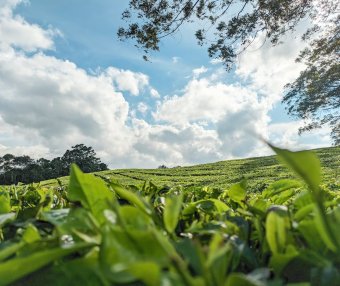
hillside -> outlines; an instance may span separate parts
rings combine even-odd
[[[171,170],[113,170],[95,175],[116,178],[127,183],[134,182],[141,183],[143,179],[151,179],[157,184],[187,184],[182,188],[158,188],[151,184],[147,184],[141,188],[125,187],[110,181],[106,182],[89,174],[83,174],[75,164],[71,166],[69,185],[64,188],[45,188],[38,184],[10,187],[0,194],[0,285],[99,285],[147,285],[230,286],[301,285],[339,286],[340,278],[340,235],[339,231],[340,215],[340,197],[338,180],[339,160],[339,148],[316,150],[323,162],[323,180],[329,187],[319,187],[321,176],[319,162],[312,152],[295,153],[274,147],[276,152],[292,171],[301,176],[301,181],[276,179],[291,176],[273,157],[228,161]],[[244,183],[235,184],[229,188],[213,188],[191,187],[187,185],[200,185],[225,186],[241,178],[243,173],[256,188],[247,188]],[[45,186],[54,182],[44,182]],[[171,177],[178,181],[171,182]]]
[[[121,184],[126,185],[142,185],[146,181],[150,181],[159,186],[167,185],[168,186],[180,185],[185,186],[196,186],[227,187],[246,178],[249,185],[254,189],[262,190],[268,183],[281,179],[294,177],[294,175],[277,161],[276,156],[260,157],[235,160],[222,161],[214,163],[204,164],[187,167],[180,167],[165,169],[118,169],[99,172],[94,174],[115,180]],[[331,147],[313,150],[319,157],[321,162],[323,174],[323,184],[339,182],[340,178],[340,147]],[[42,181],[42,185],[47,186],[56,184],[56,180]],[[66,184],[69,178],[63,177],[61,181]]]

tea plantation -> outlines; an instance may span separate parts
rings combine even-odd
[[[131,185],[142,186],[145,181],[150,181],[158,186],[176,186],[181,185],[185,187],[197,186],[199,187],[206,186],[222,188],[226,188],[233,184],[240,182],[242,179],[246,179],[249,186],[256,190],[262,190],[270,183],[281,179],[292,178],[296,178],[293,172],[279,162],[275,156],[224,161],[187,167],[181,167],[162,169],[123,169],[111,170],[95,173],[97,175],[111,179],[123,185]],[[313,150],[320,159],[322,168],[322,182],[332,184],[340,181],[340,147],[332,147]],[[44,186],[54,186],[58,182],[55,180],[49,180],[41,183]],[[64,177],[59,180],[66,185],[68,181],[68,177]]]
[[[0,187],[0,285],[122,285],[259,286],[263,285],[274,286],[340,285],[340,185],[339,180],[340,158],[340,148],[329,148],[312,151],[292,152],[271,146],[278,156],[229,161],[195,166],[152,170],[112,170],[94,174],[84,174],[73,164],[69,178],[61,178],[56,185],[56,180],[25,186]]]

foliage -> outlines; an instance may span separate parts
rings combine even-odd
[[[78,144],[74,146],[73,145],[71,150],[67,150],[61,159],[63,166],[64,170],[67,170],[67,175],[71,164],[73,163],[77,164],[82,171],[86,173],[104,170],[108,170],[106,164],[102,163],[100,159],[96,157],[96,154],[92,147],[88,147],[83,144]]]
[[[157,169],[165,169],[169,168],[165,165],[161,165],[157,167],[159,168]]]
[[[339,56],[340,50],[340,16],[337,17],[335,23],[328,23],[328,25],[333,25],[333,27],[327,31],[320,37],[313,40],[312,46],[302,51],[297,61],[305,63],[307,67],[294,82],[286,86],[286,93],[282,101],[287,104],[288,113],[292,115],[310,122],[300,129],[300,133],[306,131],[322,127],[324,125],[328,124],[332,127],[331,135],[334,145],[340,145],[340,84],[339,86],[340,64]]]
[[[7,184],[17,184],[18,182],[25,183],[38,182],[44,180],[58,177],[68,175],[70,166],[72,163],[76,163],[84,172],[92,172],[106,170],[108,169],[106,164],[102,163],[99,158],[98,159],[92,147],[87,147],[83,144],[72,146],[72,150],[67,150],[63,156],[55,158],[50,161],[43,158],[36,160],[31,159],[29,156],[15,156],[11,154],[7,154],[0,158],[0,184],[6,185]]]
[[[319,127],[328,123],[332,128],[332,135],[335,145],[339,144],[340,137],[339,128],[339,54],[339,1],[331,0],[280,0],[180,0],[130,0],[130,7],[121,15],[129,26],[119,28],[118,36],[121,40],[134,39],[139,47],[145,52],[144,59],[148,60],[147,54],[151,51],[158,51],[162,39],[179,31],[183,25],[193,22],[198,22],[198,29],[195,34],[199,45],[208,45],[208,53],[210,57],[220,60],[228,70],[232,69],[238,55],[247,49],[257,37],[269,41],[274,45],[279,44],[286,32],[293,32],[301,22],[307,21],[310,25],[301,38],[309,45],[301,54],[297,61],[302,61],[306,64],[306,68],[296,80],[287,86],[287,94],[284,99],[290,114],[300,118],[313,121],[301,128],[301,132]]]
[[[274,182],[260,192],[253,192],[244,181],[226,189],[207,188],[195,189],[178,187],[160,188],[151,183],[145,183],[143,187],[124,187],[110,180],[104,181],[90,174],[84,174],[73,165],[68,188],[46,188],[36,185],[5,188],[0,194],[0,285],[169,285],[298,285],[338,285],[340,278],[340,235],[338,228],[340,221],[340,205],[339,184],[334,191],[319,185],[321,176],[319,163],[314,153],[304,152],[291,152],[273,147],[283,162],[302,178],[303,182],[287,179]]]

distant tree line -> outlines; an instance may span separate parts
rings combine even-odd
[[[20,156],[9,154],[0,157],[0,185],[5,185],[16,184],[20,182],[25,184],[59,177],[68,175],[71,163],[76,163],[84,173],[106,170],[108,169],[106,164],[102,163],[100,159],[96,157],[96,154],[92,147],[88,147],[83,144],[79,144],[71,147],[71,150],[67,150],[62,157],[57,157],[51,160],[49,160],[42,158],[35,160],[26,155]]]

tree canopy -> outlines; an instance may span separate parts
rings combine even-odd
[[[128,9],[122,13],[122,17],[127,23],[127,27],[121,27],[118,31],[118,36],[121,40],[132,39],[136,40],[136,46],[144,51],[144,59],[148,61],[148,52],[153,51],[158,51],[160,42],[163,38],[174,34],[180,30],[183,25],[195,21],[200,22],[203,28],[198,29],[195,34],[199,45],[207,45],[209,57],[221,60],[228,71],[232,68],[238,55],[247,49],[259,34],[274,45],[280,44],[283,35],[289,32],[294,32],[300,22],[307,19],[311,24],[302,37],[309,47],[302,52],[297,60],[306,63],[306,68],[294,82],[287,85],[283,102],[287,104],[287,110],[289,114],[305,120],[306,125],[300,129],[301,132],[317,128],[327,123],[331,126],[334,145],[340,144],[339,79],[339,2],[335,0],[193,0],[130,0]]]
[[[62,157],[59,157],[49,160],[42,158],[35,160],[26,155],[22,156],[15,156],[11,154],[7,154],[1,157],[0,158],[0,185],[17,184],[18,182],[25,183],[37,182],[62,176],[68,175],[70,166],[72,163],[76,163],[85,173],[105,170],[109,169],[106,164],[102,163],[100,159],[96,157],[96,154],[92,147],[88,147],[83,144],[72,146],[71,150],[67,150]]]

